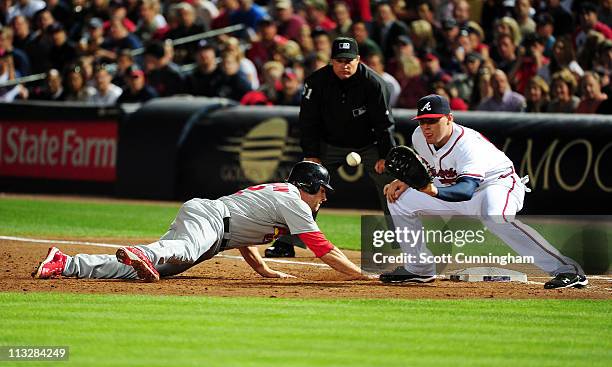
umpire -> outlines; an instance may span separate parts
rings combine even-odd
[[[394,121],[389,104],[389,94],[385,82],[369,67],[361,63],[357,43],[353,38],[339,37],[333,41],[331,63],[313,73],[305,80],[299,117],[301,133],[301,146],[305,156],[304,160],[320,163],[330,170],[335,170],[343,164],[347,154],[354,151],[361,155],[365,170],[374,183],[384,212],[388,214],[387,204],[383,192],[384,185],[393,179],[383,173],[385,165],[384,157],[395,144],[391,131]],[[276,241],[273,247],[268,248],[265,253],[267,257],[294,257],[293,240],[285,237]]]

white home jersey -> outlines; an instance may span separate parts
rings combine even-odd
[[[506,177],[514,173],[513,163],[507,156],[477,131],[454,123],[452,135],[446,144],[438,150],[431,144],[427,144],[420,126],[416,128],[412,136],[412,142],[415,149],[425,162],[434,180],[435,186],[449,186],[454,184],[459,177],[466,176],[480,180],[479,190],[488,185],[496,182],[500,176]]]
[[[311,208],[301,199],[299,191],[294,185],[286,183],[269,183],[250,187],[228,196],[218,198],[228,207],[230,214],[230,232],[229,247],[237,247],[246,245],[268,243],[280,235],[289,233],[296,234],[320,231],[313,217]]]

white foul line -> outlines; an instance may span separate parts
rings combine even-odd
[[[76,241],[56,240],[35,239],[20,237],[4,236],[0,236],[0,240],[7,240],[16,241],[37,243],[54,244],[66,244],[81,245],[90,246],[107,247],[118,248],[122,247],[121,245],[101,243],[89,242]]]
[[[122,247],[121,245],[101,243],[80,241],[56,240],[34,239],[21,237],[5,236],[0,236],[0,240],[7,240],[33,243],[56,244],[66,244],[103,247],[118,248]],[[266,258],[266,262],[278,263],[296,265],[306,265],[324,268],[330,268],[328,265],[324,264],[309,262],[293,261],[289,260],[271,259]],[[244,261],[244,259],[240,256],[218,254],[214,257],[221,257],[231,259]],[[612,281],[611,277],[592,275],[588,275],[589,278]],[[538,282],[528,281],[527,284],[545,284]],[[540,277],[531,277],[534,278],[542,278]]]
[[[0,236],[0,240],[7,240],[33,243],[54,244],[66,244],[77,245],[92,246],[116,248],[122,247],[121,245],[101,243],[78,241],[56,240],[36,239],[20,237],[6,236]],[[318,263],[273,259],[267,259],[264,261],[269,262],[296,265],[306,265],[324,268],[331,268],[327,265]],[[240,256],[218,254],[214,257],[221,257],[231,259],[244,261],[244,259]]]

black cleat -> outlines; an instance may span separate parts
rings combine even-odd
[[[295,253],[294,246],[277,240],[273,245],[265,250],[264,254],[266,258],[284,258],[295,257]]]
[[[402,283],[406,282],[425,283],[433,282],[437,276],[433,275],[419,275],[409,272],[400,266],[391,272],[381,274],[379,278],[381,282],[386,283]]]
[[[544,284],[544,289],[557,289],[574,287],[577,288],[582,288],[588,285],[588,280],[585,275],[581,275],[572,273],[559,273],[552,279]]]

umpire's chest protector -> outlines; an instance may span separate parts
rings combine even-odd
[[[359,65],[358,69],[355,75],[345,80],[341,80],[335,76],[330,65],[329,68],[329,73],[325,73],[326,77],[319,80],[322,85],[320,99],[320,115],[324,122],[324,128],[328,134],[334,135],[352,132],[360,135],[369,133],[372,129],[370,124],[372,109],[375,101],[378,99],[376,95],[378,92],[375,86],[376,81],[368,78],[368,71],[363,65]]]

